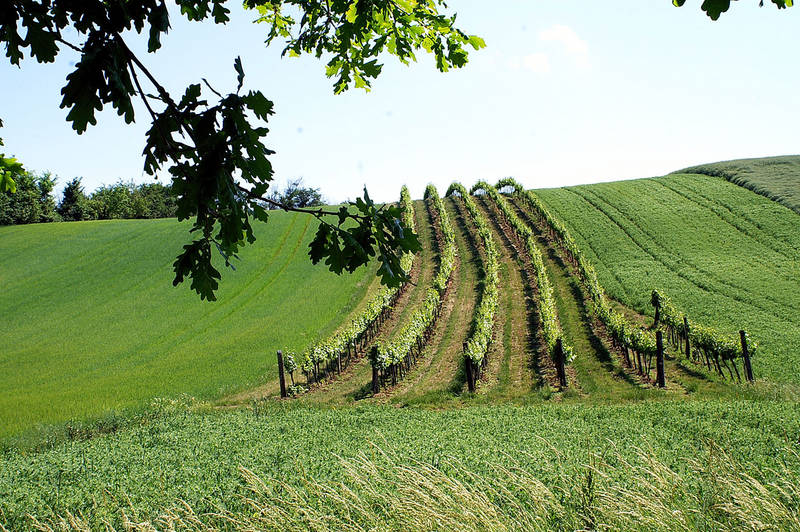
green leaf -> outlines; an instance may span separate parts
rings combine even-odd
[[[358,0],[355,0],[349,7],[347,11],[345,16],[347,21],[352,24],[356,21],[358,13],[357,11],[358,5]]]
[[[730,0],[704,0],[703,4],[701,5],[701,9],[706,12],[709,17],[713,20],[718,20],[720,15],[728,10],[730,6]]]
[[[150,32],[148,42],[148,52],[152,53],[158,50],[161,46],[160,38],[162,33],[167,33],[170,26],[169,23],[169,15],[166,5],[162,2],[150,12],[148,19],[150,26]]]
[[[244,74],[240,56],[237,56],[234,62],[234,67],[237,73],[237,80],[238,84],[237,88],[237,92],[242,88],[245,75]]]
[[[468,38],[469,43],[473,48],[474,50],[478,50],[486,47],[485,40],[478,36],[473,35]],[[682,0],[675,0],[680,1]]]
[[[266,121],[269,115],[273,114],[273,102],[269,100],[259,91],[252,91],[242,98],[242,99],[248,108],[259,118]]]

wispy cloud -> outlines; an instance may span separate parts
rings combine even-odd
[[[558,24],[539,32],[538,38],[542,41],[560,43],[568,55],[570,55],[579,66],[588,66],[589,46],[571,27],[564,25]]]

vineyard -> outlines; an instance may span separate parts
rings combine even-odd
[[[256,517],[242,522],[243,529],[275,527],[272,520],[290,519],[298,528],[338,529],[352,514],[407,494],[407,516],[428,504],[394,483],[391,471],[441,485],[444,494],[466,501],[450,481],[494,491],[506,476],[496,452],[516,453],[526,481],[552,488],[552,520],[521,528],[593,528],[594,519],[613,520],[627,513],[613,504],[614,495],[653,501],[654,492],[641,491],[647,472],[630,476],[643,463],[664,473],[665,485],[687,479],[688,490],[669,512],[695,516],[704,503],[691,492],[730,473],[731,487],[751,473],[749,459],[761,465],[748,498],[789,489],[781,483],[797,460],[800,341],[800,215],[719,175],[673,174],[666,177],[546,190],[529,190],[511,178],[465,186],[455,181],[443,195],[431,184],[417,201],[403,185],[396,200],[405,221],[420,237],[421,252],[401,257],[409,281],[398,288],[382,288],[369,271],[342,278],[310,266],[302,250],[310,237],[304,218],[289,214],[272,216],[268,248],[243,266],[243,274],[209,315],[178,312],[179,298],[157,299],[156,282],[125,269],[107,290],[90,297],[113,302],[91,314],[78,312],[87,301],[66,299],[67,287],[87,274],[69,273],[66,259],[32,260],[40,246],[58,245],[27,228],[3,229],[3,255],[33,265],[22,272],[6,257],[1,270],[11,274],[13,298],[2,301],[15,326],[12,356],[3,354],[7,394],[0,402],[8,464],[0,467],[0,525],[18,525],[69,513],[85,515],[92,527],[105,520],[131,528],[119,512],[137,509],[145,521],[159,515],[162,528],[214,528],[227,511]],[[62,224],[66,237],[87,240],[113,264],[133,259],[114,255],[114,244],[123,240],[151,267],[160,255],[146,246],[180,236],[159,223]],[[179,339],[159,339],[158,323],[127,345],[121,331],[142,315],[118,314],[119,330],[107,327],[101,341],[89,331],[105,312],[134,312],[123,296],[144,285],[152,312],[168,324],[180,319],[185,332]],[[48,277],[65,276],[49,288],[55,312],[78,315],[75,331],[54,339],[35,335],[25,318],[36,306],[22,294]],[[70,362],[56,387],[44,392],[44,375],[59,371],[52,360],[31,358],[26,369],[12,363],[45,346]],[[513,529],[521,526],[497,502],[517,495],[499,491],[477,504]],[[740,528],[740,515],[719,508],[700,528]],[[242,312],[260,312],[273,303],[280,311],[249,328]],[[759,519],[784,523],[792,510],[769,498],[775,512]],[[709,445],[723,444],[713,471],[685,464],[705,464]],[[304,511],[323,500],[336,508],[317,522]],[[403,528],[403,516],[391,511],[372,525]],[[205,465],[197,478],[184,466],[189,452]],[[546,458],[555,448],[566,465],[559,473]],[[345,486],[355,494],[346,502],[327,499]],[[140,478],[156,466],[161,480],[173,476],[179,484]],[[86,350],[81,357],[57,348],[68,341]],[[37,489],[18,490],[13,471],[21,471],[23,482]],[[157,347],[175,351],[164,360],[154,356]],[[195,399],[149,401],[153,396],[179,396]],[[93,383],[79,383],[78,372],[94,375]],[[126,362],[106,375],[112,357]],[[53,423],[43,440],[36,424]],[[432,408],[386,409],[383,404]],[[299,486],[296,470],[309,474]],[[194,363],[178,369],[180,357]],[[102,490],[108,498],[86,498]],[[442,516],[453,510],[430,507]],[[80,488],[74,479],[92,478]]]
[[[417,227],[431,256],[412,271],[413,257],[405,257],[404,269],[412,275],[411,296],[400,301],[399,296],[411,287],[379,291],[345,328],[302,353],[299,363],[305,377],[303,402],[353,402],[374,396],[382,401],[424,403],[413,390],[420,385],[433,392],[429,403],[471,400],[467,392],[488,397],[524,398],[529,393],[607,401],[621,397],[687,397],[698,391],[718,395],[741,393],[738,387],[768,373],[773,359],[773,341],[743,315],[720,321],[720,311],[709,317],[685,291],[676,291],[670,277],[649,279],[650,285],[627,283],[626,288],[646,288],[648,304],[636,305],[620,296],[594,246],[562,221],[554,192],[576,194],[573,189],[533,192],[508,177],[496,183],[478,182],[469,190],[453,182],[443,200],[430,184],[422,202],[412,202],[404,186],[399,199],[409,225]],[[471,311],[471,323],[460,331],[460,350],[449,346],[448,367],[438,367],[438,383],[431,383],[419,363],[437,357],[450,320],[462,307]],[[624,212],[600,202],[595,191],[617,185],[597,185],[576,193],[592,199],[593,213]],[[459,287],[458,265],[474,263],[477,275],[474,286]],[[672,177],[645,181],[649,188],[672,190],[690,178]],[[792,255],[789,247],[759,234],[759,243],[786,257]],[[693,176],[694,187],[729,186],[718,178]],[[650,256],[657,258],[670,252],[656,244],[647,242]],[[719,284],[733,288],[744,281],[718,275]],[[469,246],[458,246],[454,225],[461,227]],[[626,205],[643,226],[633,225],[640,231],[649,217]],[[631,242],[636,242],[634,229],[617,224]],[[342,373],[355,357],[364,368]],[[294,354],[283,364],[290,376],[294,370]],[[622,193],[617,201],[629,201],[630,195]],[[725,219],[713,211],[704,215]]]

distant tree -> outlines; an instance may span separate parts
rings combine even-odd
[[[42,207],[47,205],[46,197],[42,198],[42,191],[47,189],[49,176],[40,188],[40,178],[28,172],[23,172],[15,176],[15,192],[0,192],[0,224],[4,225],[19,224],[27,224],[40,222],[45,214]]]
[[[177,207],[176,199],[172,191],[171,187],[157,183],[141,184],[132,191],[133,197],[133,203],[134,217],[139,218],[163,218],[174,217],[176,213]]]
[[[284,190],[274,190],[269,196],[272,202],[264,205],[273,210],[280,209],[282,204],[293,208],[301,208],[319,206],[324,205],[324,199],[319,188],[304,187],[302,178],[297,179],[289,182]]]
[[[16,190],[16,185],[15,178],[24,171],[22,164],[14,158],[6,158],[4,153],[0,153],[0,194],[9,193],[14,193]],[[0,146],[3,146],[3,139],[0,137]],[[0,129],[3,125],[2,119],[0,119]],[[0,205],[4,205],[3,200],[0,200]],[[2,211],[0,211],[0,216],[2,216]]]
[[[105,220],[112,219],[121,219],[134,218],[134,206],[132,189],[136,186],[131,183],[126,183],[119,181],[112,185],[104,185],[100,187],[92,193],[89,199],[89,205],[94,212],[97,219]]]
[[[83,190],[80,176],[68,182],[63,191],[61,200],[56,209],[64,221],[78,221],[90,219],[93,217],[88,205],[88,199]]]
[[[36,184],[39,195],[38,199],[40,209],[39,222],[47,222],[60,221],[60,217],[57,211],[55,201],[52,193],[56,183],[56,179],[52,177],[51,172],[45,172],[36,178]]]

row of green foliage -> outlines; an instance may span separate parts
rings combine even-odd
[[[471,188],[471,194],[481,190],[493,200],[518,236],[524,242],[533,266],[539,295],[537,307],[545,341],[551,358],[555,361],[557,356],[556,349],[558,339],[562,339],[562,351],[565,361],[570,362],[574,359],[573,347],[565,341],[558,314],[552,286],[548,277],[541,254],[535,242],[535,236],[530,227],[520,219],[502,196],[498,192],[496,188],[484,181],[480,181]],[[501,181],[498,186],[503,187],[508,183]]]
[[[433,281],[433,287],[427,290],[425,299],[420,307],[416,310],[403,327],[390,341],[378,343],[371,360],[372,366],[381,369],[386,369],[403,361],[415,346],[421,346],[425,335],[435,321],[446,289],[455,266],[456,251],[455,234],[442,201],[434,185],[428,185],[425,192],[425,198],[428,202],[428,207],[436,211],[443,238],[440,262],[436,275]]]
[[[0,191],[0,225],[12,225],[59,221],[73,221],[105,219],[143,219],[173,217],[176,212],[176,201],[170,187],[155,183],[137,185],[131,182],[102,186],[89,195],[85,194],[79,178],[73,179],[65,186],[61,200],[57,206],[52,193],[57,180],[47,172],[38,176],[24,172],[15,178],[16,188],[14,193]]]
[[[473,324],[473,332],[466,345],[465,355],[477,365],[481,365],[487,352],[491,341],[495,312],[497,307],[499,295],[499,269],[498,252],[487,221],[465,188],[459,183],[455,182],[448,187],[447,196],[455,194],[461,197],[477,229],[478,234],[482,241],[486,259],[483,265],[484,273],[484,281],[479,305],[476,309]]]
[[[506,178],[498,182],[498,188],[510,187],[514,188],[514,194],[524,200],[549,227],[560,245],[577,266],[583,286],[590,298],[592,312],[606,327],[616,343],[624,348],[632,350],[646,356],[654,356],[657,350],[656,342],[653,336],[635,325],[630,323],[623,314],[613,309],[597,277],[595,269],[582,252],[564,224],[551,213],[534,193],[526,190],[512,178]]]
[[[708,176],[672,174],[664,177],[535,191],[543,203],[563,221],[597,270],[599,279],[609,297],[619,301],[641,313],[653,316],[651,301],[652,289],[657,288],[666,294],[695,321],[723,331],[747,330],[759,342],[757,375],[774,381],[800,383],[800,372],[786,370],[797,366],[800,359],[800,291],[797,287],[800,269],[800,215],[775,202],[722,179]]]
[[[300,367],[304,372],[309,373],[315,368],[335,360],[352,345],[354,349],[356,344],[384,310],[394,303],[396,294],[401,288],[382,288],[368,303],[358,316],[353,319],[349,324],[335,334],[312,346],[303,354],[299,363]],[[414,228],[414,210],[412,201],[406,185],[401,188],[400,203],[403,213],[403,221],[409,227]],[[414,256],[410,253],[406,253],[401,260],[401,266],[406,273],[410,272]]]
[[[724,360],[732,360],[743,357],[743,349],[739,333],[724,333],[711,327],[691,322],[687,317],[689,328],[688,334],[691,345],[715,357]],[[685,336],[683,319],[686,314],[679,311],[670,298],[658,290],[652,290],[651,303],[658,309],[659,321],[672,330]],[[749,356],[755,354],[758,345],[745,333],[748,346]]]
[[[435,288],[442,294],[446,287],[454,268],[457,254],[455,239],[455,232],[448,215],[443,202],[434,185],[430,184],[426,188],[424,198],[431,201],[433,210],[437,213],[439,226],[444,240],[440,254],[440,265],[433,283]]]

